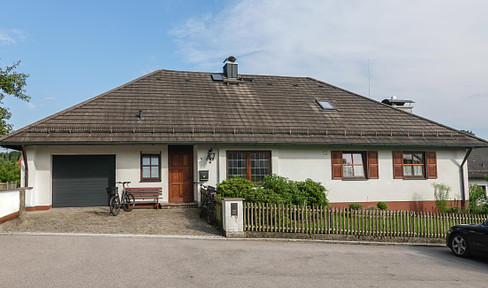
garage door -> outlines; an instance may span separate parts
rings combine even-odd
[[[108,197],[106,191],[106,187],[115,186],[115,155],[54,155],[53,158],[52,181],[53,207],[66,207],[99,206],[108,205]]]

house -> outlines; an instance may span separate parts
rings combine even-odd
[[[379,201],[386,201],[391,209],[431,209],[434,202],[432,183],[444,183],[452,188],[451,199],[462,199],[467,191],[466,155],[474,147],[488,147],[488,142],[410,113],[311,78],[258,75],[238,75],[238,63],[226,62],[223,73],[210,73],[158,70],[2,137],[0,143],[4,147],[21,150],[23,154],[22,185],[34,187],[26,195],[27,210],[49,209],[53,207],[107,205],[106,187],[115,185],[115,181],[131,181],[131,187],[162,187],[162,203],[199,203],[199,182],[214,185],[229,177],[240,176],[258,182],[265,176],[273,173],[295,180],[310,178],[323,184],[328,192],[328,198],[333,206],[344,206],[353,201],[373,206]]]
[[[477,149],[473,149],[472,153],[468,156],[468,177],[469,185],[473,185],[475,184],[482,188],[485,192],[485,195],[488,190],[488,148],[479,148]]]

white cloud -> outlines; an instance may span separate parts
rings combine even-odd
[[[8,34],[4,32],[0,31],[0,44],[4,44],[4,45],[8,44],[12,44],[16,43],[15,39]]]
[[[416,103],[415,112],[445,124],[471,130],[470,126],[478,125],[482,129],[488,130],[487,124],[480,124],[486,102],[486,97],[468,97],[472,95],[487,93],[486,78],[488,74],[488,35],[486,31],[488,23],[485,13],[488,9],[488,1],[479,0],[387,1],[272,1],[244,0],[223,9],[217,15],[205,15],[200,18],[188,19],[184,25],[169,32],[179,45],[184,60],[195,65],[196,70],[216,71],[227,56],[232,55],[237,56],[241,73],[310,76],[364,95],[368,95],[368,58],[370,63],[371,97],[378,100],[395,95],[400,98],[413,99]]]
[[[7,31],[4,31],[6,30],[0,31],[0,44],[6,45],[13,44],[17,43],[17,40],[24,41],[27,37],[27,35],[22,31],[18,29],[11,29]]]
[[[30,110],[35,110],[37,109],[37,105],[36,105],[31,102],[27,102],[25,103]]]

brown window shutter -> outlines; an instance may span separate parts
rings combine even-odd
[[[393,151],[393,178],[396,179],[402,179],[403,177],[403,152],[399,151]]]
[[[341,180],[342,178],[343,173],[342,164],[342,152],[340,151],[333,151],[331,152],[332,172],[332,179],[335,180]]]
[[[379,177],[378,157],[378,152],[374,151],[369,151],[368,154],[368,178],[371,179],[378,179]]]
[[[437,177],[437,169],[436,156],[436,152],[426,152],[426,160],[427,178],[430,179],[436,179]]]

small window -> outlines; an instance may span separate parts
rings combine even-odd
[[[141,180],[142,182],[146,181],[151,182],[159,182],[160,180],[160,155],[158,154],[141,154]]]
[[[352,152],[343,152],[342,156],[343,162],[343,176],[346,177],[364,177],[365,175],[364,165],[363,158],[364,153]]]
[[[409,176],[418,177],[424,177],[424,157],[423,153],[415,152],[404,152],[403,155],[403,170],[404,176],[409,177]]]
[[[332,159],[332,179],[338,180],[343,179],[379,179],[378,160],[378,155],[376,151],[331,151]]]
[[[329,101],[325,100],[316,100],[316,101],[323,110],[336,110],[336,109]]]
[[[221,74],[212,74],[211,76],[213,81],[223,81],[223,78]]]
[[[265,177],[271,174],[271,151],[228,151],[227,154],[227,178],[231,178],[236,176],[253,181],[253,182],[258,183],[262,181]]]

